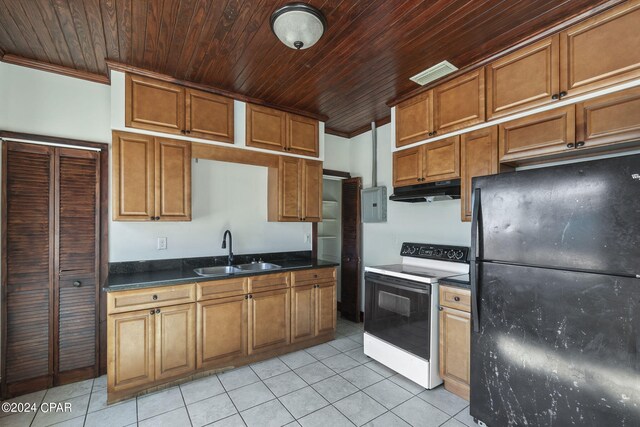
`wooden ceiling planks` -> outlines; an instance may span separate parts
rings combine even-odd
[[[108,76],[107,59],[262,100],[271,104],[328,116],[327,127],[342,135],[351,135],[368,127],[371,120],[384,121],[390,115],[386,102],[421,89],[407,78],[445,59],[462,69],[535,34],[597,6],[616,4],[619,0],[438,0],[427,2],[419,0],[394,1],[384,0],[305,0],[323,11],[329,23],[326,33],[314,48],[298,52],[287,48],[270,32],[269,18],[272,12],[289,0],[0,0],[0,53],[6,61],[28,65],[101,81]]]

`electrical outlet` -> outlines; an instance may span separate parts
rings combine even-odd
[[[159,237],[157,240],[157,249],[160,250],[166,250],[167,248],[167,238],[165,237]]]

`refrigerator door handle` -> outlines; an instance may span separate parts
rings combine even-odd
[[[480,215],[481,193],[481,188],[475,188],[472,197],[472,220],[471,237],[470,260],[470,274],[471,296],[471,305],[473,328],[473,332],[479,332],[478,292],[478,270],[477,261],[478,251],[479,229],[480,225],[479,220]]]

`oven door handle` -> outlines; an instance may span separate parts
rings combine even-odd
[[[412,292],[423,294],[430,294],[430,289],[425,289],[414,287],[398,284],[370,278],[367,278],[366,282],[371,282],[383,285],[388,287],[395,288]]]

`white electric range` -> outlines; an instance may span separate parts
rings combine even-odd
[[[401,251],[402,263],[382,266],[365,267],[365,317],[364,350],[365,354],[422,386],[429,389],[436,387],[442,383],[439,373],[438,342],[439,297],[438,280],[469,274],[468,254],[469,248],[464,247],[414,243],[403,243]]]

